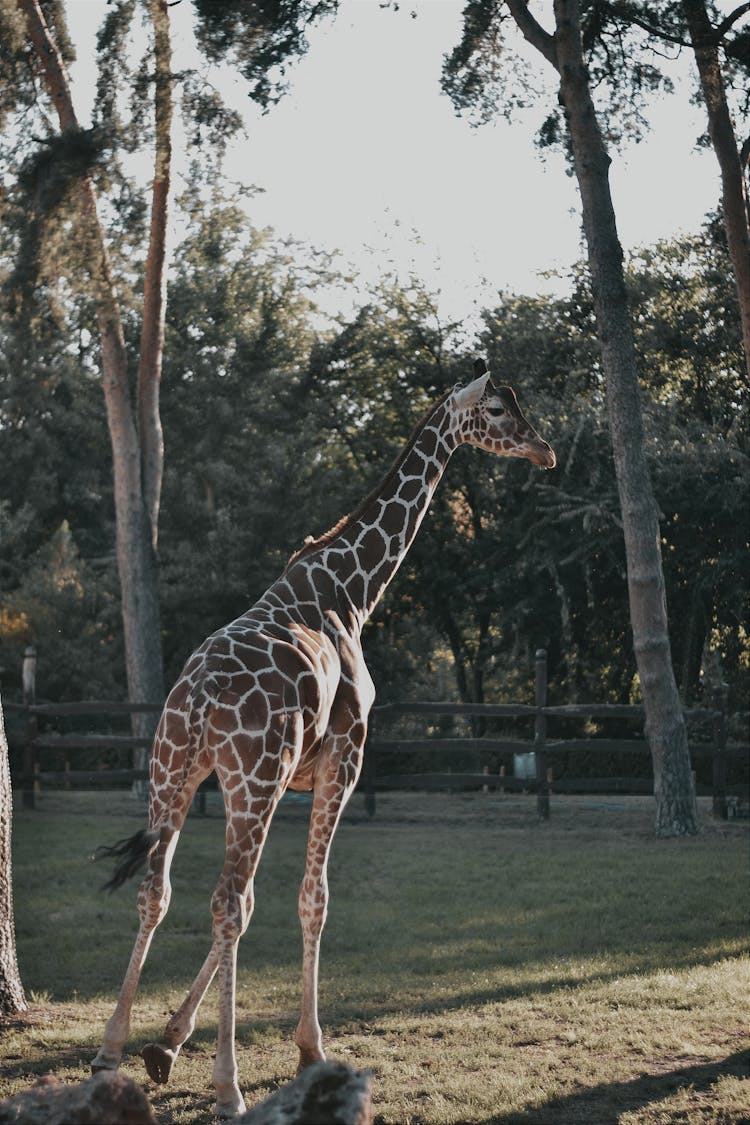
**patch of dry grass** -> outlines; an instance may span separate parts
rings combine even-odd
[[[464,1122],[528,1125],[694,1125],[750,1123],[750,1083],[747,1072],[750,960],[747,955],[747,832],[740,824],[715,825],[703,807],[705,832],[695,840],[655,842],[649,801],[619,798],[614,807],[577,798],[555,799],[548,824],[536,821],[532,797],[397,794],[381,797],[371,823],[356,797],[334,845],[330,876],[332,899],[321,964],[321,1017],[331,1056],[373,1071],[376,1120],[384,1125],[437,1125]],[[26,990],[37,998],[29,1016],[2,1028],[3,1096],[47,1071],[72,1082],[85,1078],[125,966],[135,929],[134,888],[103,897],[95,889],[107,874],[91,867],[88,857],[97,845],[134,832],[143,816],[128,797],[42,794],[38,813],[16,813],[14,839],[18,949]],[[291,1078],[297,1062],[291,1034],[298,1015],[300,959],[296,896],[304,861],[307,805],[298,799],[281,806],[257,877],[257,912],[239,950],[238,1057],[245,1100],[254,1103]],[[161,1030],[209,948],[209,896],[223,856],[223,819],[211,804],[208,818],[190,818],[175,859],[173,906],[156,937],[136,1006],[125,1071],[141,1082],[145,1077],[136,1052]],[[210,1119],[217,1002],[210,992],[169,1087],[145,1086],[162,1125],[190,1125]]]

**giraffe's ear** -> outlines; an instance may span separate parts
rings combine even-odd
[[[467,409],[473,407],[481,398],[485,391],[486,386],[489,379],[489,374],[488,372],[481,375],[467,386],[456,391],[454,400],[455,404],[458,409]]]

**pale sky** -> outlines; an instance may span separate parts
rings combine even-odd
[[[579,206],[575,181],[566,174],[562,154],[552,151],[542,160],[532,142],[535,129],[548,111],[546,102],[510,124],[504,120],[474,129],[456,114],[438,85],[443,57],[459,41],[463,0],[408,0],[396,11],[381,8],[378,0],[342,0],[336,20],[326,20],[309,33],[310,51],[289,69],[290,89],[279,104],[263,117],[247,97],[243,83],[227,64],[208,74],[233,107],[243,111],[247,134],[232,146],[226,169],[231,178],[264,189],[247,204],[253,223],[342,254],[366,282],[393,267],[405,278],[411,268],[440,294],[444,316],[468,317],[500,288],[532,293],[551,288],[539,274],[571,265],[581,254]],[[702,110],[689,104],[689,89],[684,87],[651,111],[652,132],[645,141],[614,157],[611,177],[621,240],[625,250],[682,232],[694,232],[720,196],[718,169],[712,151],[695,151],[695,139],[706,128]],[[68,0],[69,20],[81,61],[73,68],[74,97],[83,117],[90,99],[92,43],[106,0]],[[194,8],[185,0],[171,9],[175,63],[195,64],[191,29]],[[530,55],[539,81],[551,82],[552,72],[539,56]]]

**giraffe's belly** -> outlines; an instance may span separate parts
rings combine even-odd
[[[308,791],[312,790],[314,786],[315,766],[315,760],[309,763],[299,765],[287,787],[294,791]]]

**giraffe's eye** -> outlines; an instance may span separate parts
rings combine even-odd
[[[499,418],[503,416],[506,412],[504,408],[500,406],[489,406],[487,409],[489,416],[493,418]]]

